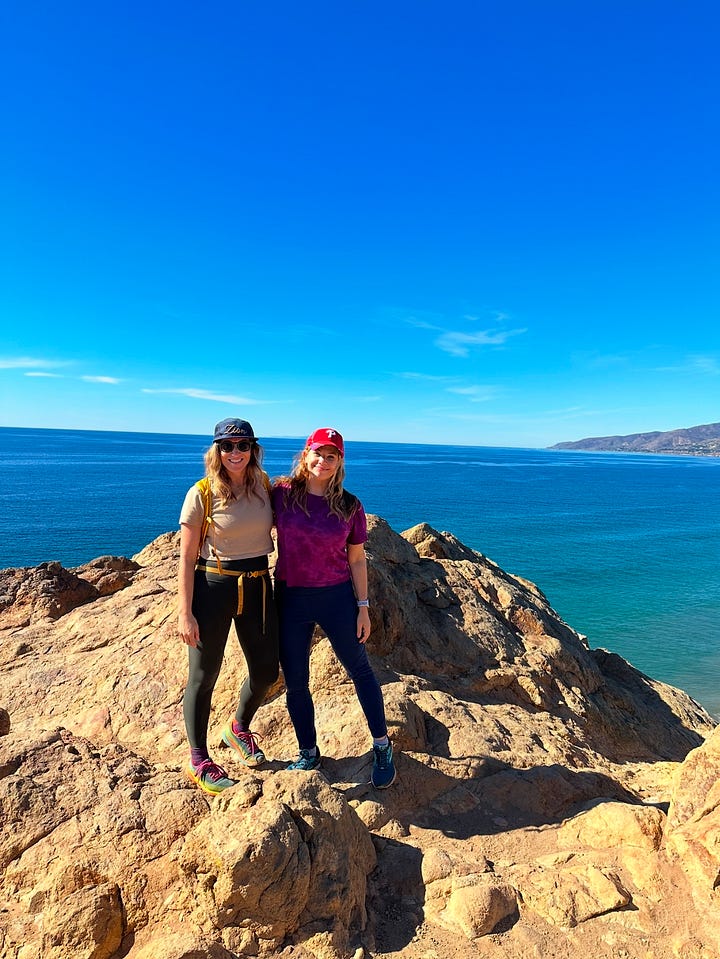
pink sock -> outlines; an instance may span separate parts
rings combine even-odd
[[[190,753],[191,759],[191,763],[195,769],[203,762],[210,759],[207,747],[203,748],[191,748]]]

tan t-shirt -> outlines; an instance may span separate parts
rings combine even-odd
[[[273,518],[269,495],[262,484],[258,489],[261,498],[253,494],[249,497],[242,496],[226,505],[214,494],[212,504],[212,519],[199,556],[208,560],[216,554],[223,560],[247,559],[271,553],[274,548],[271,533]],[[195,527],[202,527],[204,516],[204,506],[202,496],[196,485],[188,490],[181,510],[180,523]]]

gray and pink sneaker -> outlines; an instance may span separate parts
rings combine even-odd
[[[185,769],[187,775],[193,783],[205,792],[211,795],[217,795],[223,791],[236,785],[237,781],[230,778],[223,768],[210,759],[206,759],[196,766],[189,761]]]
[[[231,722],[223,729],[222,739],[228,746],[236,750],[244,764],[250,767],[257,767],[267,760],[257,741],[259,737],[250,731],[236,733]]]

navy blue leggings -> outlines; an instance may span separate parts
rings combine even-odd
[[[372,736],[379,739],[387,735],[383,698],[380,686],[369,662],[365,646],[357,639],[357,607],[351,581],[336,586],[307,588],[290,587],[281,582],[276,584],[280,623],[280,660],[287,690],[287,707],[301,749],[312,749],[317,743],[313,702],[309,687],[309,667],[311,639],[316,623],[325,632],[336,655],[352,680]]]

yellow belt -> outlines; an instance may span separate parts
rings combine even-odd
[[[236,615],[241,615],[243,611],[244,599],[244,587],[243,582],[245,578],[251,578],[266,577],[269,575],[269,570],[265,569],[254,571],[239,571],[223,569],[219,563],[216,567],[210,566],[203,562],[198,562],[194,569],[225,576],[229,576],[237,578],[238,582],[238,602]],[[263,589],[263,634],[265,631],[266,606],[267,602],[267,579],[264,578],[262,583]]]

